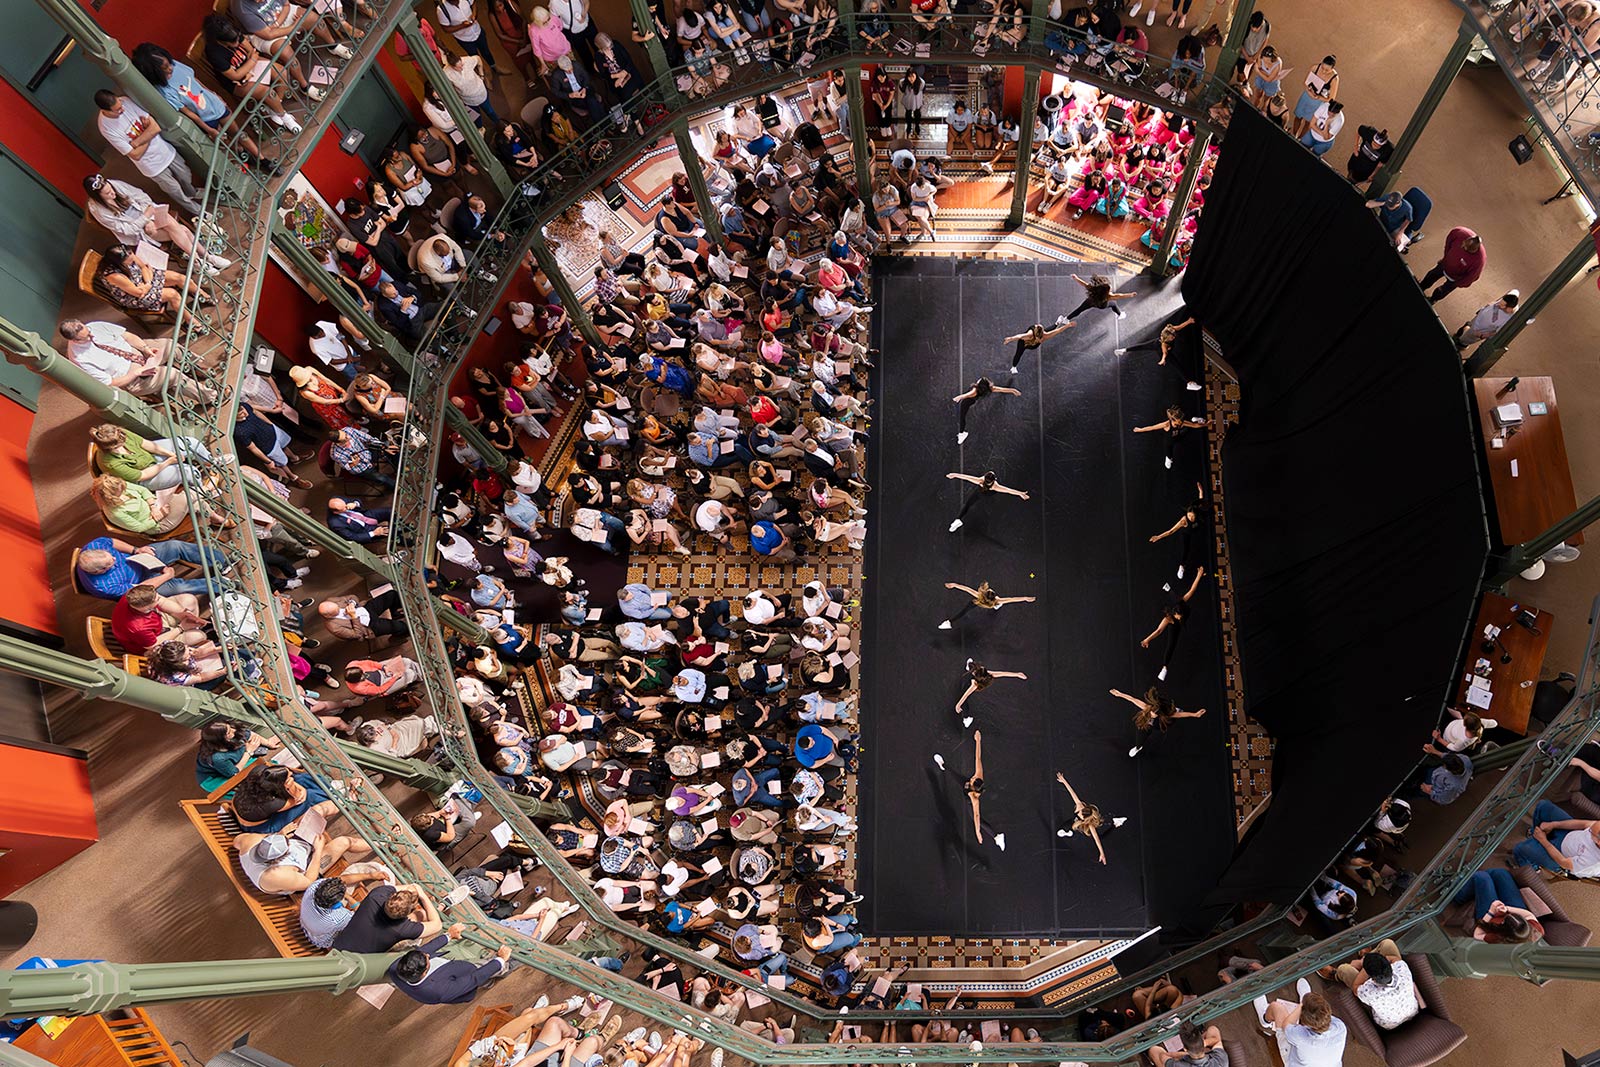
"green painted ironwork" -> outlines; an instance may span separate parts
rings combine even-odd
[[[1537,315],[1586,270],[1596,257],[1595,240],[1591,234],[1585,233],[1564,258],[1545,277],[1534,290],[1521,300],[1509,319],[1494,333],[1475,348],[1465,364],[1465,373],[1472,378],[1487,376],[1512,343]]]
[[[1438,107],[1463,67],[1478,37],[1477,28],[1471,18],[1464,18],[1458,30],[1456,39],[1447,53],[1401,134],[1394,142],[1392,156],[1375,172],[1367,193],[1371,198],[1381,198],[1394,186],[1411,152],[1426,129]]]
[[[511,195],[514,185],[502,162],[490,148],[472,113],[450,81],[434,52],[422,35],[415,11],[407,11],[400,21],[399,29],[413,57],[427,82],[439,96],[477,165],[490,179],[502,197]],[[492,79],[492,70],[485,70],[485,76]]]

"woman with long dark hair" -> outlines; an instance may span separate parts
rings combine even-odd
[[[1173,720],[1185,718],[1198,718],[1205,715],[1205,709],[1186,711],[1179,708],[1153,685],[1142,698],[1134,696],[1113,688],[1109,691],[1111,695],[1127,701],[1136,707],[1131,720],[1139,736],[1139,742],[1129,750],[1129,757],[1135,757],[1141,751],[1152,729],[1158,729],[1164,733]]]

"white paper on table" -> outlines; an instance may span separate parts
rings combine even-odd
[[[502,822],[489,831],[489,835],[499,848],[504,849],[509,843],[513,835],[513,830],[508,823]]]
[[[298,769],[301,765],[300,761],[292,752],[287,749],[283,749],[273,756],[272,762],[277,765],[286,767],[290,769]]]
[[[513,898],[524,888],[525,883],[520,871],[514,870],[506,873],[500,884],[498,894],[499,898]]]
[[[599,608],[589,608],[586,614],[587,621],[598,621],[603,615],[603,609]]]
[[[1492,702],[1493,693],[1487,687],[1481,688],[1475,687],[1469,687],[1465,695],[1466,704],[1482,709],[1488,709]]]
[[[407,409],[406,398],[402,396],[390,396],[385,399],[382,409],[385,414],[404,414]]]

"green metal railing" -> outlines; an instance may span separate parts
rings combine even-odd
[[[628,163],[639,149],[667,135],[672,121],[809,76],[866,62],[1009,64],[1052,70],[1202,121],[1202,108],[1223,91],[1215,79],[1177,108],[1157,92],[1169,62],[1086,39],[1053,23],[1015,43],[993,36],[981,55],[973,47],[982,18],[949,18],[930,28],[898,14],[884,19],[891,29],[890,53],[872,51],[840,29],[808,44],[810,61],[798,71],[795,34],[739,61],[689,64],[652,81],[612,120],[595,125],[518,187],[499,213],[495,229],[505,235],[473,249],[467,274],[450,293],[430,333],[411,360],[390,556],[411,625],[424,684],[445,729],[442,746],[450,773],[475,784],[596,923],[622,942],[664,952],[691,970],[753,986],[740,972],[618,918],[594,898],[585,880],[547,841],[517,800],[499,790],[478,762],[422,575],[433,488],[445,429],[446,385],[545,223]],[[240,264],[210,287],[216,306],[203,303],[192,263],[173,366],[213,385],[211,395],[186,395],[172,388],[162,398],[161,417],[169,433],[201,436],[219,459],[185,474],[186,491],[221,524],[197,516],[195,538],[206,550],[231,680],[247,702],[322,782],[344,781],[335,800],[383,860],[442,899],[455,883],[299,700],[283,652],[271,595],[249,523],[249,501],[237,472],[230,436],[277,200],[286,179],[239,174],[237,141],[224,136],[215,148],[202,231],[208,249]],[[1536,749],[1526,750],[1462,830],[1389,911],[1186,1006],[1185,1019],[1209,1020],[1381,937],[1399,934],[1436,913],[1561,769]],[[484,954],[500,941],[513,943],[516,958],[541,971],[600,992],[660,1023],[699,1027],[710,1040],[753,1062],[772,1064],[887,1062],[904,1058],[894,1046],[775,1045],[585,962],[562,947],[539,944],[492,923],[469,902],[451,911],[470,926],[466,941]],[[405,3],[385,5],[318,105],[289,93],[306,131],[296,137],[264,126],[260,141],[292,174],[325,130],[338,101],[403,15]],[[1173,1023],[1154,1020],[1102,1044],[1067,1042],[982,1048],[918,1046],[919,1062],[1121,1061],[1170,1034]],[[1593,731],[1600,711],[1593,634],[1577,694],[1546,735],[1572,747]],[[1008,1018],[1049,1018],[1048,1038],[1067,1035],[1063,1014],[1123,990],[1141,974],[1044,1009],[1006,1013]],[[1162,970],[1279,923],[1280,912],[1270,912],[1161,962]],[[807,1036],[835,1021],[835,1013],[788,993],[762,991],[805,1019]],[[327,47],[307,41],[295,53],[322,65]],[[861,1012],[851,1020],[908,1019],[905,1013]],[[988,1013],[956,1011],[950,1017],[978,1017]]]

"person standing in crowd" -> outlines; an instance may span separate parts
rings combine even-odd
[[[1456,346],[1463,351],[1475,343],[1492,337],[1511,317],[1520,300],[1520,290],[1512,289],[1498,300],[1483,306],[1453,334]]]
[[[199,216],[202,210],[191,170],[175,149],[161,134],[161,127],[149,113],[126,96],[120,96],[108,90],[98,90],[93,97],[99,112],[97,123],[101,135],[114,150],[130,159],[141,174],[150,179],[176,204],[191,216]]]
[[[1341,101],[1331,100],[1319,106],[1308,129],[1301,139],[1301,144],[1306,147],[1318,158],[1322,158],[1331,148],[1334,141],[1344,125],[1343,106]]]
[[[1418,282],[1423,291],[1439,283],[1427,297],[1430,304],[1436,303],[1458,288],[1468,288],[1479,279],[1486,263],[1486,252],[1482,238],[1469,228],[1457,226],[1451,229],[1447,235],[1440,260]]]
[[[1388,130],[1362,124],[1358,129],[1359,142],[1347,163],[1347,178],[1358,187],[1370,181],[1379,166],[1387,162],[1395,151],[1388,135]]]

